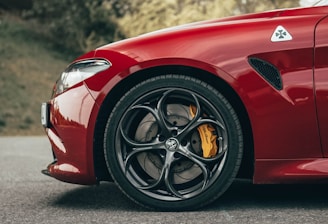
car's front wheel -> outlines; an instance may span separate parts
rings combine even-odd
[[[213,201],[225,192],[232,182],[238,170],[242,156],[243,138],[239,120],[233,108],[227,99],[218,91],[206,83],[196,79],[181,75],[165,75],[149,79],[137,85],[124,95],[114,108],[107,123],[105,135],[105,153],[107,165],[114,180],[125,194],[134,201],[149,208],[154,208],[162,210],[183,210],[196,209]]]

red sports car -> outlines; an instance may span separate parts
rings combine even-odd
[[[72,183],[91,185],[104,181],[115,181],[119,187],[130,199],[146,207],[164,210],[186,210],[199,208],[215,200],[226,191],[235,178],[249,178],[256,184],[320,182],[328,180],[328,9],[324,5],[306,8],[286,9],[255,14],[251,14],[195,23],[155,32],[100,47],[80,57],[68,66],[56,82],[51,99],[41,105],[41,120],[51,144],[54,160],[43,172],[59,180]]]

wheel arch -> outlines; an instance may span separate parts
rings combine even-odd
[[[176,65],[169,65],[165,66],[158,66],[138,71],[124,79],[113,88],[106,96],[100,108],[95,126],[94,139],[94,161],[95,175],[99,181],[104,180],[113,181],[108,171],[104,156],[103,143],[103,136],[108,118],[115,105],[127,91],[137,84],[147,79],[151,77],[169,74],[177,74],[189,76],[199,79],[211,85],[223,94],[233,106],[240,120],[244,138],[244,154],[239,172],[237,177],[242,178],[252,179],[254,170],[254,156],[252,131],[249,118],[245,107],[241,99],[231,86],[221,78],[207,71],[197,68],[188,66]]]

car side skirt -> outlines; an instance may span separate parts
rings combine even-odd
[[[253,181],[256,184],[270,184],[303,183],[328,183],[328,158],[314,158],[312,159],[303,159],[279,160],[275,159],[275,160],[264,159],[256,160],[255,165],[255,171]]]

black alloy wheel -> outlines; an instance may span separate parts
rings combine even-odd
[[[213,201],[225,192],[232,182],[236,175],[242,158],[243,140],[241,128],[237,115],[228,100],[218,91],[206,83],[199,80],[182,75],[165,75],[149,79],[137,85],[124,95],[114,108],[107,123],[105,135],[105,154],[107,165],[112,176],[120,188],[129,198],[145,207],[167,211],[193,210],[201,207]]]

